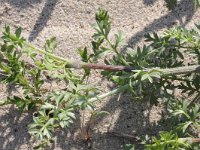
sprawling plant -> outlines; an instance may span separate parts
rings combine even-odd
[[[155,137],[150,142],[146,144],[145,148],[154,150],[161,149],[193,149],[193,143],[199,142],[198,136],[189,131],[194,128],[199,132],[200,120],[199,98],[200,82],[200,64],[200,36],[199,32],[200,26],[196,24],[196,29],[188,30],[179,27],[166,30],[162,36],[155,33],[146,35],[145,37],[147,44],[142,47],[132,48],[128,48],[122,52],[121,47],[123,41],[122,32],[115,34],[115,38],[112,41],[109,35],[111,28],[111,22],[107,11],[100,9],[96,14],[96,24],[93,26],[96,31],[93,36],[92,49],[90,53],[87,48],[79,48],[77,51],[81,59],[80,63],[55,55],[55,51],[57,43],[55,38],[48,39],[44,46],[44,50],[36,48],[28,43],[21,35],[21,27],[12,33],[9,26],[6,26],[2,38],[0,57],[0,67],[2,78],[1,82],[15,85],[21,92],[21,94],[13,94],[8,96],[6,100],[1,100],[0,105],[13,104],[17,106],[21,111],[34,111],[33,116],[33,121],[29,126],[29,132],[32,136],[36,144],[35,148],[44,148],[53,141],[54,131],[61,128],[69,128],[75,119],[77,111],[87,109],[91,110],[91,118],[102,112],[96,113],[94,102],[102,99],[117,93],[131,93],[136,100],[141,100],[148,101],[152,104],[162,103],[167,105],[170,114],[169,119],[177,119],[171,132],[160,132],[160,137]],[[107,93],[101,94],[100,88],[89,84],[87,80],[91,73],[91,69],[102,69],[101,74],[116,85],[116,88]],[[174,89],[180,89],[186,96],[197,95],[193,100],[176,100],[172,94]],[[48,88],[45,84],[53,81],[62,82],[62,89]],[[184,60],[188,55],[192,55],[196,61],[192,64]],[[83,69],[83,73],[74,73],[73,68],[78,69]],[[100,60],[105,62],[105,64],[98,64]],[[133,148],[132,146],[127,146]]]
[[[178,2],[178,0],[165,0],[166,3],[168,8],[170,9],[174,9],[176,6]],[[200,5],[200,1],[198,0],[192,0],[192,2],[195,8],[199,7]]]

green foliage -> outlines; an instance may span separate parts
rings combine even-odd
[[[193,55],[197,61],[193,64],[200,64],[200,47],[199,24],[196,25],[196,29],[188,30],[179,27],[166,30],[162,36],[155,33],[146,35],[145,40],[148,44],[141,47],[134,48],[128,48],[123,52],[121,52],[121,46],[123,43],[123,37],[121,32],[117,32],[113,41],[109,34],[111,30],[111,22],[107,11],[100,9],[96,14],[96,24],[93,26],[95,30],[92,43],[92,53],[86,48],[79,48],[77,51],[82,61],[79,65],[54,54],[57,46],[56,38],[54,37],[47,40],[44,46],[44,50],[39,49],[29,44],[21,35],[21,28],[17,29],[14,34],[7,25],[3,34],[0,55],[0,70],[4,76],[2,82],[6,84],[11,84],[18,88],[22,88],[22,95],[9,95],[6,100],[1,102],[0,105],[13,104],[17,106],[21,111],[34,111],[33,121],[29,126],[29,133],[32,135],[35,142],[35,149],[45,148],[48,145],[53,142],[55,130],[63,128],[69,128],[76,118],[76,114],[80,110],[91,110],[91,119],[108,113],[104,111],[98,112],[95,108],[94,102],[116,93],[131,93],[135,99],[150,101],[153,104],[163,103],[167,99],[169,103],[170,118],[176,120],[176,124],[174,124],[175,130],[168,132],[160,132],[160,138],[154,137],[151,143],[146,144],[146,149],[191,149],[193,146],[188,144],[187,140],[183,140],[184,136],[189,135],[189,127],[195,127],[199,132],[199,105],[193,102],[181,101],[172,101],[174,95],[171,94],[175,88],[190,96],[199,92],[200,86],[200,72],[191,72],[184,75],[173,73],[167,74],[160,69],[168,69],[185,66],[185,55]],[[87,80],[90,75],[92,68],[82,67],[88,63],[96,63],[103,59],[105,64],[131,67],[133,71],[101,71],[102,75],[115,84],[117,88],[105,94],[99,95],[99,88],[88,84]],[[60,82],[64,81],[63,85],[63,89],[58,90],[54,89],[45,89],[45,81],[50,82],[54,80]],[[85,72],[77,74],[70,68],[83,68]],[[133,145],[126,145],[123,149],[134,149]],[[31,62],[22,58],[23,56],[29,57]],[[195,102],[199,100],[198,93]]]
[[[185,100],[180,101],[178,100],[174,101],[176,102],[170,102],[169,107],[169,112],[171,113],[171,117],[173,118],[176,123],[177,121],[176,129],[180,131],[181,129],[183,134],[184,133],[185,134],[187,129],[191,126],[196,127],[198,131],[199,129],[200,131],[200,109],[198,104],[192,104],[191,106],[191,103]]]
[[[176,5],[177,7],[178,1],[179,0],[165,0],[165,1],[167,5],[168,9],[173,10],[171,9],[175,9]],[[192,0],[192,2],[195,8],[198,8],[200,5],[200,0]]]
[[[68,91],[68,92],[64,91],[54,92],[49,93],[46,98],[44,103],[41,105],[40,109],[36,115],[37,116],[33,118],[34,123],[30,124],[29,129],[29,133],[33,135],[39,139],[44,143],[45,141],[53,139],[52,138],[52,133],[54,130],[54,128],[60,128],[58,127],[64,128],[68,127],[69,128],[70,126],[76,118],[75,115],[75,110],[88,108],[92,110],[93,110],[93,104],[88,101],[88,99],[95,95],[96,89],[97,88],[90,87],[87,85],[73,85],[73,87],[72,91]]]
[[[16,35],[11,34],[10,31],[10,29],[7,25],[5,28],[5,32],[3,32],[3,34],[2,38],[4,43],[1,46],[1,59],[0,66],[4,73],[7,75],[5,79],[4,78],[4,82],[8,83],[12,83],[27,84],[27,82],[24,76],[25,63],[24,62],[20,60],[21,55],[22,55],[21,53],[16,51],[15,49],[22,48],[22,46],[21,41],[22,43],[24,39],[20,37],[21,30],[20,29],[16,30]]]
[[[130,144],[126,144],[123,146],[123,150],[135,150],[134,145]]]
[[[10,84],[14,84],[18,88],[22,88],[23,96],[8,96],[6,101],[2,102],[1,105],[11,104],[15,104],[21,111],[30,110],[37,110],[33,118],[33,122],[29,126],[29,132],[34,138],[37,144],[35,148],[39,148],[44,147],[51,143],[53,139],[53,133],[56,128],[64,128],[68,127],[72,124],[74,119],[76,119],[75,114],[75,110],[84,109],[88,109],[93,110],[93,103],[88,101],[91,97],[95,97],[97,93],[97,88],[85,84],[81,77],[75,74],[68,68],[65,66],[69,63],[62,60],[53,54],[55,50],[56,46],[56,39],[52,38],[46,41],[45,46],[45,51],[37,49],[26,43],[25,39],[20,36],[21,32],[21,28],[16,30],[15,34],[12,34],[9,27],[6,26],[2,37],[3,41],[1,48],[0,56],[1,56],[0,68],[4,76],[3,80],[1,82]],[[60,91],[56,91],[47,89],[42,89],[45,80],[50,80],[48,78],[58,80],[65,80],[66,86],[70,86],[67,91],[64,89]],[[27,63],[22,57],[23,55],[27,55],[33,60],[34,64]],[[38,57],[40,52],[44,57]],[[88,72],[87,76],[90,74]]]
[[[159,135],[160,135],[160,139],[158,139],[155,137],[153,137],[153,144],[147,145],[146,144],[146,149],[149,150],[167,150],[184,149],[189,149],[191,148],[190,144],[189,144],[185,141],[180,139],[177,134],[173,134],[172,132],[160,132]]]
[[[167,4],[167,8],[170,9],[170,10],[175,8],[177,4],[177,0],[165,0],[166,4]]]

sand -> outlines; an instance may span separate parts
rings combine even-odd
[[[125,40],[124,47],[134,47],[143,43],[143,35],[149,32],[161,32],[165,29],[177,25],[184,26],[188,28],[192,27],[197,23],[200,16],[199,10],[194,10],[190,0],[180,0],[178,5],[175,10],[169,11],[166,7],[164,0],[95,0],[91,1],[87,0],[0,0],[0,30],[1,32],[5,24],[9,25],[14,28],[23,27],[23,36],[36,46],[42,48],[46,39],[55,36],[59,43],[56,54],[74,60],[79,60],[76,49],[80,47],[86,47],[91,48],[91,37],[94,31],[90,25],[95,23],[94,16],[99,7],[107,9],[111,17],[112,25],[111,38],[120,29],[123,33]],[[118,96],[109,97],[101,103],[97,104],[97,109],[110,112],[111,114],[98,119],[93,127],[92,139],[90,143],[86,141],[79,135],[82,113],[79,114],[74,124],[70,129],[56,132],[56,142],[48,149],[63,150],[85,150],[89,149],[96,150],[120,150],[124,144],[134,143],[139,144],[136,140],[106,134],[107,130],[115,132],[119,132],[137,137],[141,137],[147,135],[156,135],[158,130],[165,130],[160,124],[162,116],[165,111],[162,106],[149,106],[144,103],[136,102],[130,95],[125,95],[117,102]],[[0,107],[0,150],[25,150],[32,149],[32,143],[27,132],[27,125],[31,122],[32,118],[30,114],[22,114],[13,106]],[[108,82],[101,82],[99,75],[90,80],[108,90]],[[2,98],[9,94],[8,88],[4,85],[0,85],[0,97]],[[141,148],[138,144],[137,149]],[[85,112],[87,118],[87,112]]]

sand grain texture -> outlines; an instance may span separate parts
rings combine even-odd
[[[79,0],[0,0],[0,34],[5,24],[15,27],[23,27],[23,36],[38,47],[43,47],[45,39],[55,36],[59,43],[56,53],[61,56],[75,60],[79,59],[76,53],[76,48],[86,46],[91,48],[91,37],[94,31],[91,26],[95,22],[94,17],[95,13],[99,7],[107,9],[110,15],[112,23],[112,27],[111,36],[119,30],[123,32],[127,45],[133,47],[143,42],[143,35],[148,32],[161,31],[166,28],[176,25],[185,26],[189,28],[193,26],[198,20],[200,16],[199,9],[195,12],[192,5],[189,0],[181,0],[175,10],[169,11],[165,6],[164,0]],[[117,150],[122,149],[120,145],[136,142],[129,139],[106,135],[108,127],[113,131],[117,131],[138,136],[149,134],[154,135],[159,130],[164,128],[158,124],[164,111],[162,106],[157,106],[151,107],[141,103],[134,101],[132,97],[126,95],[121,98],[119,102],[116,101],[118,97],[114,96],[109,98],[100,104],[97,104],[97,108],[110,112],[110,115],[99,119],[93,127],[94,131],[93,133],[91,147],[81,139],[79,133],[80,119],[80,115],[72,128],[64,131],[56,132],[56,143],[50,149],[61,150],[85,150],[89,149],[96,150]],[[26,150],[31,149],[32,145],[30,141],[30,137],[27,131],[27,126],[31,119],[31,115],[26,114],[22,114],[12,106],[7,106],[0,109],[0,150]],[[0,84],[0,97],[2,98],[9,94],[8,88]],[[90,81],[101,85],[101,80],[98,75]],[[102,86],[106,88],[109,84],[105,81]]]

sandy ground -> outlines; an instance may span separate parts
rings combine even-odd
[[[78,59],[75,50],[79,47],[91,47],[91,37],[94,31],[91,27],[91,24],[95,23],[94,15],[99,7],[107,9],[111,17],[112,25],[113,29],[111,33],[111,37],[118,29],[122,31],[126,39],[126,46],[134,47],[138,44],[142,43],[143,35],[148,32],[161,31],[166,28],[176,25],[191,27],[197,22],[200,16],[199,11],[194,11],[190,0],[180,0],[179,4],[175,10],[169,11],[165,6],[164,0],[95,0],[91,1],[85,0],[0,0],[0,32],[5,24],[15,27],[23,27],[23,36],[27,38],[30,42],[40,47],[42,47],[46,39],[52,36],[56,37],[59,43],[57,50],[57,54],[74,60]],[[94,127],[91,146],[80,137],[79,133],[79,127],[81,122],[78,116],[74,126],[69,130],[60,131],[56,133],[56,143],[50,149],[61,150],[59,149],[82,150],[90,149],[95,150],[120,150],[122,145],[136,142],[132,140],[104,134],[108,129],[137,136],[143,136],[146,134],[155,135],[158,130],[163,130],[163,127],[159,123],[164,111],[161,106],[151,107],[143,103],[136,102],[129,96],[123,96],[119,102],[116,101],[117,97],[113,96],[96,106],[101,110],[110,111],[110,115],[98,119]],[[0,150],[24,150],[31,149],[32,145],[30,141],[30,137],[27,132],[27,125],[32,119],[30,115],[26,114],[22,114],[12,106],[7,106],[0,109]],[[8,88],[0,84],[0,96],[5,97],[9,92]],[[92,82],[101,84],[100,78],[95,78]],[[107,83],[104,82],[102,86],[106,87]],[[139,145],[136,149],[140,149]]]

